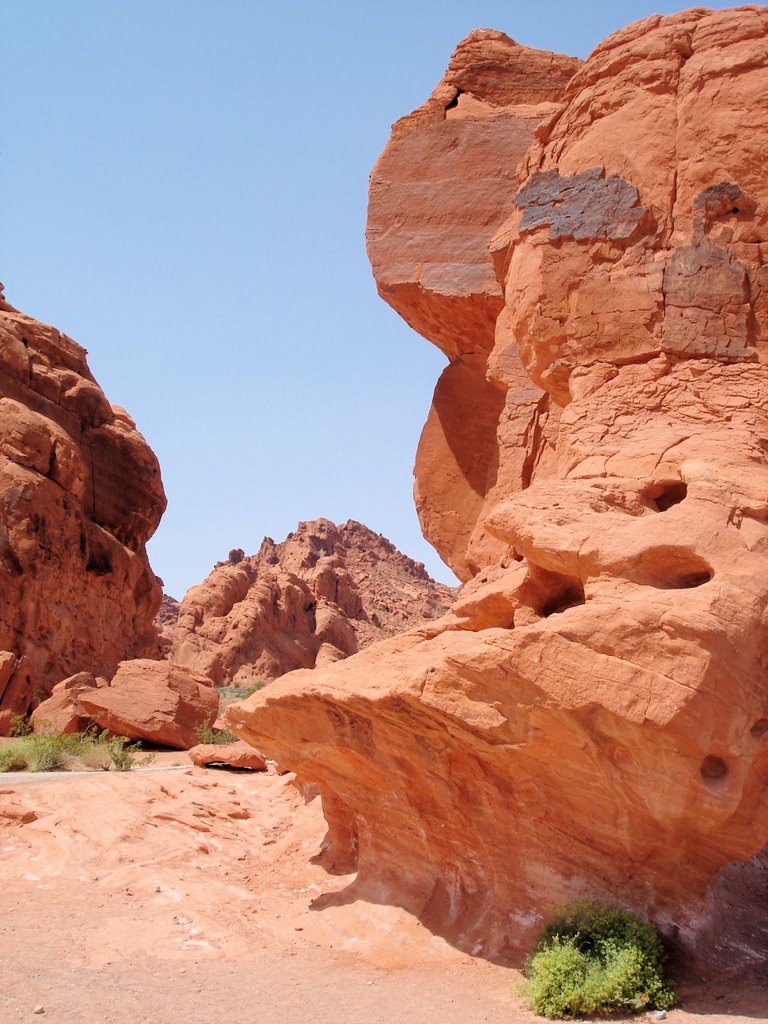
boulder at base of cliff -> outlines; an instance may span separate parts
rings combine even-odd
[[[268,768],[265,758],[256,750],[244,741],[238,741],[228,744],[200,744],[193,747],[188,751],[188,755],[194,766],[203,767],[212,764],[222,764],[235,768],[264,771]]]
[[[67,735],[85,731],[92,724],[92,720],[77,701],[80,694],[108,686],[108,681],[101,677],[95,677],[91,672],[79,672],[57,684],[54,688],[51,697],[39,704],[32,713],[31,718],[34,733],[55,733]]]
[[[99,726],[119,735],[177,749],[188,749],[196,745],[201,729],[215,720],[218,712],[219,695],[208,679],[166,662],[138,659],[121,663],[110,685],[104,688],[82,691],[77,697],[77,702],[85,714]]]

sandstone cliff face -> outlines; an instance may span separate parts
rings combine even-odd
[[[431,580],[422,565],[400,553],[389,541],[353,520],[339,526],[321,519],[303,523],[280,544],[267,537],[256,555],[247,557],[238,549],[230,553],[229,562],[219,564],[201,585],[191,588],[182,601],[173,631],[170,656],[173,662],[210,677],[218,686],[228,682],[247,684],[260,679],[272,679],[294,669],[336,661],[447,610],[453,590]]]
[[[514,211],[518,167],[543,119],[553,114],[569,80],[582,63],[578,59],[520,46],[501,32],[477,29],[457,47],[445,75],[425,104],[395,124],[391,138],[372,173],[366,242],[379,292],[414,329],[438,346],[451,359],[438,384],[416,457],[416,503],[424,533],[462,580],[470,577],[480,565],[466,546],[489,487],[497,449],[496,427],[505,404],[504,390],[485,373],[488,353],[493,347],[496,320],[504,305],[503,288],[496,275],[489,245],[500,223]]]
[[[157,461],[125,410],[111,406],[89,371],[84,350],[60,332],[14,310],[0,297],[0,647],[25,661],[32,681],[27,697],[14,699],[14,711],[26,711],[33,687],[47,693],[55,682],[81,669],[110,676],[121,658],[158,653],[153,619],[161,599],[161,586],[151,571],[144,545],[155,530],[166,504]]]
[[[329,825],[328,861],[358,871],[355,891],[408,906],[436,930],[475,952],[505,957],[526,946],[546,913],[562,899],[586,895],[619,900],[653,917],[680,946],[702,950],[729,916],[716,903],[732,887],[719,868],[755,856],[768,839],[768,436],[767,303],[768,198],[763,159],[768,147],[768,8],[754,7],[649,18],[608,38],[564,88],[562,101],[543,121],[510,189],[513,204],[498,204],[489,252],[502,290],[492,342],[465,317],[449,345],[444,337],[442,296],[418,292],[426,312],[413,326],[445,348],[453,363],[440,382],[417,468],[417,495],[426,532],[467,582],[449,615],[321,672],[292,674],[228,714],[239,734],[320,788]],[[384,208],[394,235],[417,214],[411,188],[375,172],[372,193],[374,234]],[[383,294],[400,310],[399,255],[370,249]],[[464,45],[485,46],[494,77],[511,83],[504,102],[514,103],[518,83],[497,55],[498,37],[483,33]],[[430,233],[406,232],[411,264],[430,265]],[[758,955],[756,929],[745,942],[716,937],[735,962]],[[738,884],[761,875],[759,857]],[[439,452],[424,469],[424,444]],[[460,299],[455,274],[441,277]]]

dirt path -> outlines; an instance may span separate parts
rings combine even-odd
[[[325,831],[318,799],[305,805],[288,778],[191,769],[164,773],[101,774],[39,781],[0,777],[0,876],[5,906],[0,923],[0,1021],[5,1024],[37,1019],[64,1024],[193,1024],[321,1024],[469,1024],[521,1024],[535,1020],[510,994],[516,973],[458,953],[401,910],[359,902],[317,911],[311,905],[320,894],[345,887],[350,878],[331,877],[310,862]],[[766,990],[745,984],[740,991],[688,991],[688,1012],[672,1011],[669,1024],[688,1024],[705,1016],[708,1022],[768,1020]]]

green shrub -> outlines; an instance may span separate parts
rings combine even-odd
[[[77,740],[73,737],[56,734],[32,735],[23,736],[4,748],[4,752],[8,752],[0,768],[4,771],[22,770],[32,772],[43,772],[65,767],[77,749]]]
[[[28,718],[21,714],[13,715],[11,720],[10,735],[13,737],[22,737],[32,734],[33,730],[31,722]]]
[[[151,754],[137,762],[133,757],[140,748],[140,743],[129,744],[125,737],[115,737],[105,730],[100,733],[90,732],[73,735],[54,733],[24,736],[0,748],[0,772],[21,771],[37,772],[52,771],[62,768],[128,771],[136,765],[145,765],[154,758]]]
[[[17,748],[17,744],[10,744],[0,747],[0,773],[23,770],[26,768],[26,762],[22,754]]]
[[[584,903],[577,903],[546,927],[528,964],[527,994],[535,1013],[550,1018],[572,1017],[578,1015],[601,1015],[623,1012],[637,1013],[653,1009],[667,1009],[675,1003],[674,991],[665,978],[663,968],[665,956],[661,941],[654,927],[636,915],[615,906]]]
[[[244,688],[242,694],[242,699],[246,699],[251,696],[256,692],[264,688],[265,682],[261,680],[257,680],[252,684]]]
[[[213,727],[211,718],[208,718],[198,731],[197,735],[198,743],[203,744],[223,745],[236,742],[237,738],[229,729],[217,729]]]

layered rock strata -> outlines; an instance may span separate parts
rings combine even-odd
[[[497,207],[488,251],[502,291],[492,339],[465,319],[448,347],[442,325],[443,297],[418,292],[427,312],[418,323],[389,282],[400,275],[398,250],[370,249],[382,293],[450,357],[426,434],[439,456],[417,462],[417,495],[426,532],[466,583],[450,614],[327,669],[293,673],[227,714],[235,731],[321,790],[328,825],[328,864],[359,873],[350,893],[406,905],[434,929],[475,953],[505,958],[526,947],[548,912],[565,898],[613,898],[652,917],[680,947],[703,950],[708,941],[737,960],[760,955],[760,928],[744,943],[715,932],[727,918],[717,894],[737,890],[729,862],[753,858],[768,840],[768,315],[768,197],[763,164],[768,145],[768,8],[746,7],[649,18],[610,37],[577,69],[508,186],[510,205]],[[385,215],[393,235],[414,216],[414,192],[405,182],[381,179],[386,150],[372,182],[374,235]],[[478,47],[514,102],[518,80],[498,58],[497,35],[482,33],[462,45]],[[433,260],[429,232],[402,237],[414,266]],[[738,877],[742,889],[764,874],[759,856]]]
[[[158,524],[166,503],[157,460],[127,413],[109,402],[88,369],[85,350],[60,332],[12,309],[0,295],[0,648],[27,660],[34,687],[46,694],[57,681],[80,669],[110,676],[121,659],[159,653],[153,620],[161,600],[161,588],[149,565],[144,546]],[[17,712],[27,711],[28,699],[15,701]]]
[[[170,658],[174,663],[210,677],[218,686],[228,682],[247,684],[262,679],[272,679],[294,669],[330,663],[354,653],[377,640],[399,633],[416,623],[443,614],[450,602],[452,590],[431,580],[422,565],[402,554],[387,540],[354,520],[338,526],[324,519],[301,523],[281,544],[266,537],[257,555],[246,557],[240,548],[232,551],[227,562],[219,564],[202,584],[189,590],[182,601],[172,635]]]

